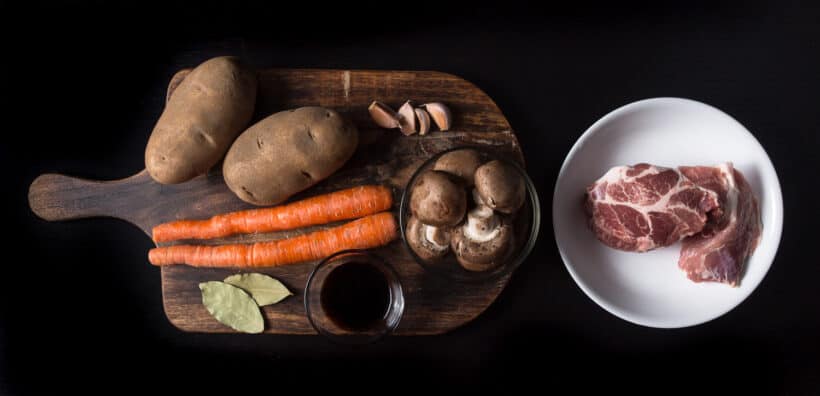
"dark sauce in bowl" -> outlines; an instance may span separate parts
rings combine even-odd
[[[364,330],[375,327],[384,321],[390,304],[390,288],[385,274],[378,268],[370,263],[354,261],[344,264],[334,269],[327,275],[322,288],[320,297],[322,308],[336,325],[346,329],[355,331]]]

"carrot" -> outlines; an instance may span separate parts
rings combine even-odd
[[[392,194],[389,188],[382,186],[359,186],[309,198],[281,206],[241,211],[218,215],[206,220],[182,220],[161,224],[153,228],[152,232],[154,241],[158,243],[184,239],[210,239],[245,233],[279,231],[357,218],[386,210],[392,206]]]
[[[336,227],[286,239],[250,244],[234,244],[215,246],[178,245],[151,249],[149,253],[149,261],[154,265],[159,266],[177,264],[186,264],[196,267],[226,267],[243,268],[275,266],[320,259],[342,250],[351,249],[365,249],[384,245],[397,238],[397,227],[393,215],[389,212],[378,213]]]

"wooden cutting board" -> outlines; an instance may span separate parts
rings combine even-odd
[[[456,76],[438,72],[314,70],[302,69],[268,69],[260,72],[260,86],[254,121],[281,110],[312,105],[333,108],[353,120],[360,131],[360,146],[350,161],[331,177],[293,198],[297,199],[361,184],[380,183],[394,187],[395,204],[392,211],[398,216],[398,205],[404,185],[418,166],[437,152],[459,145],[482,145],[524,163],[521,150],[509,124],[496,104],[475,85]],[[234,196],[224,183],[218,165],[211,173],[179,185],[161,185],[153,181],[145,170],[125,179],[110,181],[90,181],[57,174],[43,174],[30,185],[29,203],[35,214],[48,221],[104,216],[120,218],[133,224],[149,235],[154,225],[176,219],[204,219],[216,214],[252,207]],[[406,309],[396,334],[405,335],[441,334],[473,320],[493,302],[508,282],[509,276],[485,284],[460,284],[429,276],[407,253],[401,241],[397,241],[375,250],[398,270],[406,296]],[[239,270],[199,269],[179,265],[160,268],[164,307],[168,320],[183,331],[216,333],[233,331],[212,318],[202,305],[198,282],[220,280]],[[408,98],[420,103],[439,101],[451,106],[454,117],[453,129],[447,132],[433,132],[425,136],[404,136],[396,130],[385,130],[378,127],[370,119],[367,107],[374,98],[397,108]],[[283,281],[296,295],[280,303],[262,308],[266,319],[266,334],[316,334],[305,316],[302,294],[308,275],[317,262],[299,264],[259,270]],[[246,235],[208,242],[213,243],[262,241],[305,232],[301,231]]]

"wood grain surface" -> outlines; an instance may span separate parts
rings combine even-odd
[[[331,177],[292,198],[294,200],[355,185],[378,183],[393,187],[395,201],[393,210],[396,215],[403,187],[417,168],[435,153],[460,145],[481,145],[523,163],[523,157],[511,127],[495,103],[476,86],[456,76],[440,72],[316,70],[304,69],[269,69],[260,72],[260,86],[254,121],[281,110],[310,105],[333,108],[354,121],[360,132],[360,146],[350,161]],[[211,173],[179,185],[161,185],[153,181],[145,170],[125,179],[104,182],[85,180],[57,174],[44,174],[30,185],[29,202],[32,210],[41,218],[52,221],[104,216],[119,218],[134,224],[148,235],[156,224],[176,219],[205,219],[215,214],[252,207],[234,196],[226,186],[217,165]],[[403,335],[441,334],[473,320],[493,302],[508,282],[509,276],[487,283],[458,284],[428,275],[412,259],[399,240],[374,251],[395,267],[400,276],[406,296],[406,311],[396,334]],[[202,305],[198,282],[220,280],[238,270],[198,269],[180,265],[161,268],[164,309],[170,322],[184,331],[217,333],[233,331],[212,318]],[[454,117],[453,129],[447,132],[432,132],[425,136],[404,136],[396,130],[382,130],[372,122],[366,108],[374,98],[397,108],[408,98],[420,103],[440,101],[451,107]],[[304,313],[302,294],[308,275],[317,262],[299,264],[260,270],[283,281],[296,294],[281,303],[263,308],[266,321],[266,333],[285,334],[315,334]],[[306,230],[239,236],[206,242],[211,243],[264,241],[310,231]]]

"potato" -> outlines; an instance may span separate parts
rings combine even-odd
[[[353,154],[358,144],[358,132],[354,125],[345,121],[341,115],[334,111],[320,107],[304,107],[274,114],[256,123],[238,137],[227,153],[223,167],[224,178],[229,188],[242,200],[257,205],[274,205],[328,177],[342,166]]]
[[[167,184],[181,183],[206,172],[222,158],[234,139],[250,122],[255,104],[257,88],[257,74],[232,57],[217,57],[204,62],[189,73],[170,94],[165,107],[149,139],[145,153],[145,166],[152,178],[160,183]]]

